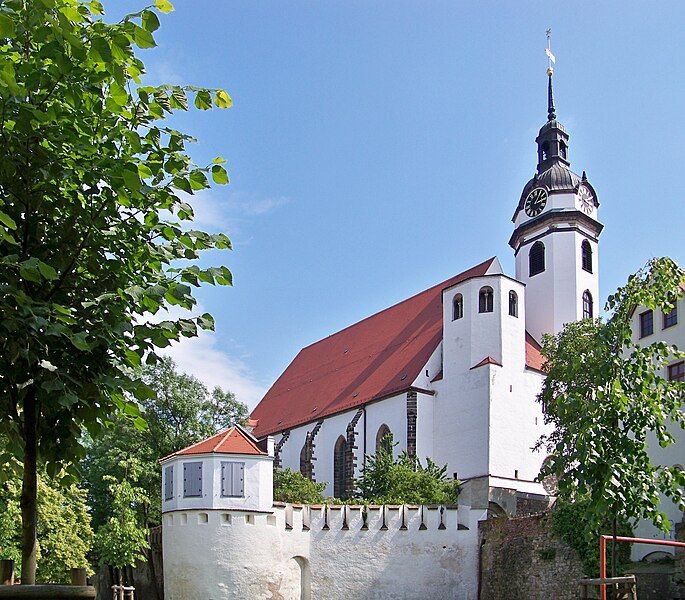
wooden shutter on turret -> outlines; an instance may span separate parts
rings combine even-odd
[[[198,497],[202,496],[202,462],[189,462],[184,464],[184,470],[183,474],[184,478],[184,497]]]
[[[173,499],[173,465],[165,467],[164,486],[164,500],[167,501]]]
[[[244,462],[221,461],[221,493],[222,497],[244,497]]]

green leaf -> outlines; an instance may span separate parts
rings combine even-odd
[[[110,86],[109,90],[111,96],[118,106],[124,106],[128,103],[129,99],[128,93],[125,88],[121,86],[118,83],[114,82]]]
[[[209,110],[212,106],[212,101],[210,92],[207,90],[201,90],[196,93],[194,103],[197,108],[201,110]]]
[[[191,186],[193,190],[198,190],[208,188],[209,184],[207,178],[204,173],[200,170],[195,170],[190,173],[189,179]]]
[[[14,22],[11,17],[6,14],[0,14],[0,37],[5,38],[12,38],[15,33],[15,26]]]
[[[228,175],[226,169],[219,165],[212,165],[212,177],[214,182],[221,185],[228,184],[229,180]]]
[[[217,107],[222,108],[230,108],[232,105],[232,99],[225,90],[216,90],[215,99],[215,103]]]
[[[59,278],[58,274],[55,269],[51,266],[41,261],[38,261],[37,266],[40,273],[45,279],[50,280],[55,280]]]
[[[91,50],[97,62],[109,64],[112,60],[112,52],[108,41],[104,38],[100,37],[95,37],[91,43]]]
[[[0,210],[0,222],[10,229],[15,230],[17,226],[15,221],[8,215]]]
[[[143,49],[152,48],[156,46],[156,43],[152,34],[148,31],[139,26],[135,25],[133,36],[134,43],[140,48]]]
[[[160,26],[159,18],[157,16],[153,11],[147,10],[143,10],[141,14],[141,20],[142,26],[146,31],[153,32],[157,30]]]
[[[79,332],[70,336],[71,343],[78,349],[84,351],[90,351],[90,346],[86,339],[86,332]]]
[[[40,272],[38,268],[38,259],[33,258],[19,263],[20,269],[20,277],[28,281],[37,282],[41,282],[41,277]]]
[[[155,7],[163,13],[168,13],[174,10],[173,6],[169,0],[155,0]]]

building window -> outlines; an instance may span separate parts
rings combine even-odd
[[[676,303],[669,313],[664,313],[663,318],[663,328],[665,329],[676,325],[678,321],[677,316],[677,305]]]
[[[550,145],[548,141],[545,141],[542,146],[542,159],[543,161],[548,159],[550,155]]]
[[[668,366],[668,380],[671,381],[685,382],[685,361],[681,361],[679,362]]]
[[[183,464],[183,495],[185,498],[192,497],[202,497],[202,462],[189,462]]]
[[[582,300],[583,319],[593,318],[594,314],[593,299],[591,293],[587,290],[583,293]]]
[[[306,440],[300,452],[300,472],[303,476],[308,477],[309,470],[308,465],[309,464],[308,457],[308,443]]]
[[[346,495],[347,467],[346,463],[347,445],[345,437],[340,436],[336,442],[334,449],[334,497],[344,499]]]
[[[592,249],[590,244],[588,240],[584,240],[581,245],[582,263],[582,269],[590,273],[594,272],[593,271],[592,262]]]
[[[173,485],[173,465],[171,465],[164,468],[164,500],[167,501],[172,499],[174,494]]]
[[[393,440],[391,431],[389,427],[385,424],[380,426],[376,435],[376,454],[382,449],[387,453],[392,453]]]
[[[640,337],[643,338],[653,334],[653,311],[650,309],[640,314]]]
[[[221,461],[221,497],[244,497],[244,462]]]
[[[559,145],[560,155],[562,159],[567,159],[567,147],[565,143],[566,142],[560,141]]]
[[[459,319],[463,317],[463,298],[462,294],[458,294],[454,297],[453,304],[453,320]]]
[[[514,317],[518,317],[518,300],[516,292],[510,290],[509,295],[509,315]]]
[[[545,271],[545,246],[541,241],[537,241],[532,246],[529,253],[529,276],[533,276],[537,274]]]
[[[482,313],[493,312],[493,292],[492,287],[486,286],[480,289],[479,296],[479,312]]]

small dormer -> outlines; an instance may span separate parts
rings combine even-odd
[[[183,449],[160,460],[162,471],[162,512],[177,510],[208,509],[261,511],[271,509],[273,498],[273,438],[266,438],[260,442],[249,432],[238,424],[209,438]]]

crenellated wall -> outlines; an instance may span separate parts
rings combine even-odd
[[[165,600],[225,599],[334,600],[350,599],[418,600],[426,598],[475,600],[477,589],[478,522],[485,514],[467,507],[409,506],[295,505],[275,503],[269,513],[231,510],[181,510],[166,513],[163,518]]]

